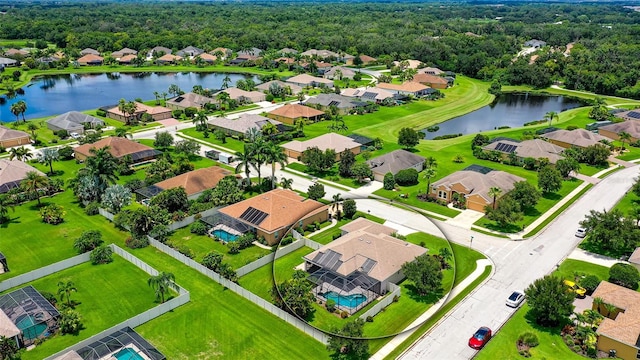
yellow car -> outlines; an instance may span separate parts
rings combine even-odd
[[[578,297],[583,298],[586,296],[586,289],[576,284],[575,282],[567,280],[564,280],[564,285],[568,286],[569,290],[575,293]]]

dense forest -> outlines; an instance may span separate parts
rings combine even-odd
[[[255,47],[267,50],[275,50],[286,47],[302,50],[313,48],[369,55],[385,60],[418,59],[430,65],[487,80],[497,80],[504,84],[527,84],[543,88],[555,81],[562,81],[568,88],[640,98],[640,13],[618,4],[573,4],[555,3],[488,5],[416,3],[315,3],[293,2],[259,3],[193,2],[121,3],[18,4],[3,8],[0,37],[8,39],[39,39],[54,43],[61,48],[70,49],[95,48],[101,51],[111,51],[126,47],[141,50],[159,45],[177,49],[192,45],[211,50],[220,46],[238,50]],[[539,55],[535,62],[526,56],[514,59],[524,42],[531,39],[541,39],[549,45],[535,55]],[[568,43],[575,43],[569,57],[563,54]]]

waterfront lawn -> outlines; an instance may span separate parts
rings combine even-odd
[[[158,305],[155,301],[154,290],[147,285],[148,274],[122,258],[114,254],[112,263],[103,265],[93,265],[88,262],[53,274],[29,283],[39,290],[57,294],[59,281],[72,281],[77,289],[70,297],[72,302],[76,303],[75,310],[79,313],[84,327],[77,336],[67,335],[57,335],[45,341],[33,350],[22,353],[22,360],[41,359],[65,348]]]
[[[196,128],[187,128],[189,129],[180,130],[179,132],[192,137],[209,144],[226,149],[232,153],[237,152],[244,152],[244,147],[246,143],[235,138],[227,137],[225,144],[221,141],[216,139],[212,132],[209,133],[209,137],[207,138],[204,137],[202,132],[196,131]]]
[[[341,229],[339,228],[354,220],[343,218],[333,227],[315,235],[310,238],[310,239],[322,244],[327,244],[334,240],[334,236],[336,237],[341,234]],[[380,224],[384,224],[385,220],[372,215],[368,214],[358,211],[354,217],[354,219],[357,217],[363,217]]]
[[[239,268],[264,256],[270,253],[271,251],[254,245],[248,248],[242,250],[237,254],[228,254],[228,247],[220,242],[215,240],[208,236],[204,236],[190,233],[188,225],[187,227],[176,230],[167,241],[177,248],[178,247],[184,246],[192,251],[194,255],[193,259],[200,263],[205,255],[211,251],[215,251],[224,255],[223,262],[230,264],[235,269]]]

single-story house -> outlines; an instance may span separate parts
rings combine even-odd
[[[493,204],[493,197],[488,194],[492,187],[496,187],[501,189],[503,195],[514,188],[514,183],[526,180],[510,173],[484,168],[489,171],[461,170],[449,175],[431,184],[429,196],[434,198],[441,199],[450,204],[454,199],[454,194],[459,194],[464,196],[466,208],[484,213],[484,206]]]
[[[95,128],[97,126],[104,126],[104,121],[89,115],[76,111],[71,111],[47,120],[47,128],[55,132],[61,130],[66,130],[69,134],[74,132],[80,134],[84,133],[85,124],[91,128]]]
[[[360,153],[362,149],[362,145],[349,137],[335,133],[328,133],[305,141],[294,140],[284,144],[280,145],[284,150],[285,154],[289,157],[296,159],[300,157],[305,150],[316,147],[323,152],[329,149],[336,151],[336,162],[339,158],[339,154],[347,150],[356,155]]]
[[[640,270],[640,247],[637,247],[631,255],[628,260],[628,262],[639,270]]]
[[[30,137],[28,133],[22,131],[11,129],[0,125],[0,147],[8,148],[11,147],[31,144]]]
[[[184,59],[180,56],[175,55],[171,54],[166,54],[156,59],[156,62],[160,64],[174,64]]]
[[[12,66],[16,66],[20,63],[18,61],[10,58],[0,57],[0,68],[2,68]]]
[[[301,75],[294,76],[286,80],[286,82],[302,87],[310,86],[311,87],[318,87],[322,84],[328,87],[333,87],[334,85],[333,81],[327,79],[316,77],[306,74],[299,74]]]
[[[210,128],[222,130],[229,135],[234,136],[244,135],[249,130],[254,128],[260,131],[266,124],[270,123],[277,127],[279,132],[284,130],[281,122],[256,114],[244,114],[236,119],[231,119],[224,117],[215,117],[209,120],[208,123]]]
[[[118,59],[118,63],[121,64],[131,64],[137,57],[137,55],[130,54],[122,56]]]
[[[315,96],[309,98],[305,103],[306,105],[319,106],[323,110],[327,110],[335,106],[340,114],[348,114],[352,110],[359,106],[367,105],[353,98],[333,93],[322,93]]]
[[[402,272],[402,264],[413,261],[417,257],[427,253],[428,249],[422,247],[391,236],[396,231],[392,228],[381,225],[364,218],[360,218],[340,228],[344,235],[305,256],[305,269],[309,274],[309,278],[315,285],[313,292],[316,296],[321,297],[328,292],[334,291],[344,296],[354,295],[365,296],[365,300],[355,308],[351,307],[344,310],[354,313],[388,291],[390,284],[396,284],[406,277]]]
[[[256,56],[249,54],[244,53],[246,54],[237,54],[237,55],[234,59],[230,60],[230,64],[235,65],[239,65],[244,63],[248,61],[254,61],[260,58],[258,57],[260,56]]]
[[[599,143],[603,140],[608,140],[605,136],[583,129],[566,130],[562,129],[543,134],[540,136],[551,143],[565,148],[576,147],[585,148]]]
[[[325,59],[332,57],[338,59],[339,55],[336,53],[329,50],[322,50],[310,49],[300,54],[302,56],[316,57],[320,58]]]
[[[413,78],[412,82],[417,82],[435,89],[446,89],[449,85],[448,80],[440,76],[425,73],[416,74]]]
[[[192,46],[189,46],[179,51],[175,54],[182,57],[194,57],[203,54],[205,51],[196,47]]]
[[[212,95],[214,99],[220,92],[224,92],[228,94],[230,98],[239,102],[240,103],[252,103],[264,101],[266,100],[266,96],[263,92],[257,91],[247,91],[234,87],[230,87]]]
[[[540,139],[527,140],[520,142],[515,140],[502,138],[482,147],[483,150],[488,151],[499,151],[507,156],[512,153],[515,153],[519,159],[530,158],[538,159],[543,158],[548,159],[550,163],[555,164],[559,160],[565,158],[561,155],[565,148]]]
[[[358,56],[362,62],[362,65],[367,65],[369,64],[377,61],[377,59],[367,55],[362,54]],[[346,65],[353,65],[353,64],[355,57],[352,59],[346,61]]]
[[[102,57],[98,55],[91,54],[87,54],[77,59],[77,63],[80,65],[102,65],[103,63],[103,57]]]
[[[19,186],[21,181],[26,178],[28,172],[35,172],[44,177],[45,174],[26,163],[18,160],[0,159],[0,193],[5,193],[14,188]]]
[[[183,110],[189,107],[193,107],[198,109],[202,109],[206,104],[215,102],[215,100],[211,98],[191,92],[189,92],[168,100],[166,102],[166,107],[170,109],[176,109]]]
[[[125,138],[117,137],[109,137],[98,140],[97,142],[80,145],[74,149],[75,158],[81,162],[92,155],[90,151],[92,148],[99,149],[109,146],[108,152],[112,154],[115,158],[120,159],[125,156],[130,155],[134,163],[137,163],[154,159],[158,156],[161,152],[153,148]]]
[[[28,51],[12,48],[9,49],[4,52],[5,57],[6,56],[24,56],[22,57],[29,55],[29,53]]]
[[[620,359],[629,360],[636,360],[640,349],[640,293],[636,291],[602,280],[592,295],[593,298],[601,298],[605,304],[609,304],[615,306],[615,310],[611,311],[602,305],[598,305],[595,301],[592,305],[592,310],[598,311],[602,316],[606,315],[595,332],[598,336],[597,345],[597,349],[609,354],[611,350],[615,350],[615,357]]]
[[[403,60],[406,61],[408,65],[407,68],[414,69],[418,69],[423,64],[421,61],[412,59],[407,59],[409,60]],[[394,61],[393,64],[395,66],[400,66],[402,62],[398,61]]]
[[[156,46],[148,51],[147,55],[147,59],[151,59],[155,56],[160,57],[166,54],[171,54],[172,50],[168,48],[160,46]]]
[[[237,52],[238,56],[241,56],[248,55],[256,58],[261,56],[264,50],[257,48],[254,47],[249,49],[243,50],[241,50]]]
[[[349,97],[354,97],[364,101],[380,103],[389,98],[393,99],[394,97],[393,93],[384,89],[373,87],[369,87],[365,88],[347,88],[342,90],[341,95]]]
[[[206,190],[215,188],[220,180],[229,175],[233,175],[239,180],[241,180],[241,175],[235,175],[232,171],[216,166],[210,166],[210,167],[193,170],[162,181],[147,187],[136,190],[136,197],[138,201],[150,198],[165,190],[181,187],[185,189],[188,199],[196,199]]]
[[[399,149],[372,159],[368,160],[367,163],[372,170],[375,180],[379,181],[383,181],[385,174],[390,172],[395,176],[399,171],[412,168],[419,172],[423,170],[425,159],[424,157],[418,155],[402,149]]]
[[[526,41],[524,44],[525,47],[529,47],[540,48],[544,47],[548,44],[544,41],[543,41],[535,39],[533,39]]]
[[[218,58],[214,55],[212,55],[207,53],[203,53],[198,55],[193,59],[200,59],[205,62],[209,64],[211,64],[215,62]]]
[[[135,102],[136,106],[136,111],[133,115],[134,118],[139,119],[143,115],[141,114],[147,113],[151,115],[153,120],[155,121],[167,119],[172,117],[171,109],[165,107],[159,106],[149,106],[143,103]],[[124,122],[126,122],[128,114],[126,116],[116,105],[104,108],[107,117]]]
[[[223,60],[229,57],[233,54],[233,51],[231,49],[220,47],[219,47],[209,52],[209,53],[216,56],[221,56],[222,61]]]
[[[324,78],[333,80],[337,79],[339,80],[347,78],[352,80],[356,73],[355,71],[349,68],[344,67],[340,66],[334,66],[324,73]]]
[[[328,206],[314,200],[304,198],[292,190],[284,189],[275,189],[270,191],[220,209],[220,213],[234,220],[255,231],[257,237],[263,237],[269,245],[276,245],[292,228],[306,227],[307,225],[328,220]],[[230,222],[222,220],[228,224]]]
[[[428,95],[430,87],[424,85],[417,82],[407,81],[400,85],[396,84],[386,83],[378,83],[375,87],[386,90],[394,94],[403,95],[409,95],[417,97],[421,96]]]
[[[290,67],[296,64],[296,60],[294,58],[286,57],[280,57],[273,60],[273,61],[278,64],[284,64]]]
[[[111,55],[113,58],[118,59],[126,55],[137,55],[138,52],[135,50],[128,48],[126,48],[126,47],[122,49],[117,51],[112,52]]]
[[[82,55],[82,56],[91,54],[92,55],[100,55],[100,54],[97,50],[90,48],[86,48],[80,51],[80,55]]]
[[[294,49],[285,47],[277,52],[279,54],[283,56],[292,55],[298,54],[298,51]]]
[[[628,110],[626,111],[617,111],[613,112],[614,116],[615,116],[622,119],[626,121],[629,120],[637,121],[640,120],[640,110]],[[621,109],[613,109],[616,110],[623,110]]]
[[[269,91],[272,84],[276,84],[280,86],[280,87],[284,89],[289,88],[292,95],[298,94],[302,91],[302,87],[294,84],[288,83],[278,80],[271,80],[273,81],[266,82],[256,86],[256,89],[260,91],[267,92]]]
[[[441,75],[445,74],[445,71],[435,67],[423,67],[425,68],[418,69],[418,74],[425,74],[437,76],[441,76]]]
[[[628,120],[618,123],[613,123],[609,125],[598,127],[598,134],[606,137],[613,140],[619,140],[619,135],[621,132],[625,132],[631,135],[630,142],[634,142],[640,140],[640,121],[634,120]]]
[[[298,119],[303,119],[307,122],[315,122],[320,120],[324,116],[325,112],[300,104],[288,104],[273,110],[267,113],[267,117],[293,126]]]

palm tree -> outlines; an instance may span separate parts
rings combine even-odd
[[[157,91],[155,91],[153,92],[155,99],[156,106],[157,105],[161,104],[160,103],[159,99],[160,95],[161,94]]]
[[[154,289],[156,296],[156,300],[160,300],[163,304],[165,301],[165,293],[167,293],[172,289],[178,292],[178,287],[175,283],[175,277],[172,273],[168,272],[162,272],[157,275],[151,276],[148,280],[148,285]]]
[[[427,168],[436,168],[437,166],[437,161],[433,156],[429,156],[425,159],[424,163],[424,167]]]
[[[166,101],[168,93],[167,92],[163,92],[162,91],[161,96],[163,100],[165,105],[166,105]]]
[[[118,110],[124,115],[125,119],[125,123],[128,123],[127,110],[127,103],[125,99],[123,98],[121,98],[118,103]]]
[[[21,107],[19,103],[17,102],[10,106],[10,110],[13,115],[16,116],[16,121],[19,121],[19,116],[21,112]]]
[[[228,88],[231,81],[231,80],[228,74],[225,74],[225,78],[224,76],[221,87],[222,89],[226,89]]]
[[[68,281],[66,282],[60,281],[58,284],[58,295],[60,295],[60,299],[63,300],[66,298],[67,304],[70,308],[71,306],[70,296],[72,292],[77,292],[77,289],[72,281]]]
[[[206,115],[205,111],[201,110],[196,113],[192,121],[198,127],[202,129],[206,128],[207,126],[208,117]]]
[[[493,198],[492,206],[494,210],[496,207],[496,199],[502,194],[502,190],[498,187],[491,187],[489,190],[488,195],[493,197]]]
[[[216,95],[216,99],[218,102],[219,107],[222,108],[222,104],[227,104],[230,98],[229,94],[223,91],[221,91]]]
[[[45,148],[41,150],[41,151],[38,155],[38,161],[41,163],[49,165],[50,169],[50,174],[54,173],[52,166],[53,162],[58,160],[59,156],[58,149],[50,148]]]
[[[130,133],[127,128],[120,127],[115,129],[115,136],[118,137],[123,138],[127,138],[131,139],[132,137],[131,131]]]
[[[266,162],[271,164],[272,172],[271,180],[272,184],[272,189],[275,189],[276,187],[277,178],[275,176],[275,165],[278,164],[283,168],[288,161],[288,157],[280,146],[272,142],[268,142],[265,149],[266,157]]]
[[[280,186],[284,189],[291,189],[292,187],[293,180],[292,178],[288,178],[282,177],[281,179]]]
[[[263,135],[268,136],[272,135],[278,132],[278,130],[276,126],[272,123],[271,122],[267,122],[262,128],[261,131]]]
[[[39,129],[39,127],[33,122],[29,122],[27,125],[27,129],[31,132],[32,136],[32,138],[35,138],[36,136],[35,131]]]
[[[554,118],[557,119],[558,119],[558,115],[557,112],[552,111],[545,113],[544,119],[547,119],[549,122],[549,126],[551,126],[551,124]]]
[[[617,307],[614,305],[613,304],[605,303],[604,306],[607,312],[607,317],[611,317],[617,310]]]
[[[10,209],[15,212],[14,206],[10,203],[10,200],[8,196],[3,194],[4,195],[0,195],[0,223],[4,223],[4,220],[8,220],[7,216]]]
[[[632,137],[630,133],[623,131],[618,134],[619,138],[619,139],[622,143],[622,148],[624,151],[625,147],[625,144],[630,141],[630,140]]]
[[[334,212],[339,208],[340,202],[344,200],[341,196],[340,192],[336,194],[335,193],[332,197],[333,202],[332,209]]]
[[[239,173],[241,171],[245,171],[246,181],[247,181],[246,186],[251,186],[250,170],[251,166],[255,168],[253,161],[253,155],[250,148],[245,144],[244,147],[244,152],[235,152],[234,158],[239,162],[235,169],[235,173]]]
[[[599,312],[601,312],[602,308],[605,303],[602,297],[596,297],[594,298],[593,299],[593,305],[595,306],[595,310]]]
[[[301,118],[294,120],[294,126],[297,132],[303,133],[305,124],[305,119]]]
[[[85,161],[85,167],[81,171],[89,174],[99,180],[98,182],[101,189],[105,189],[108,184],[115,184],[118,179],[116,173],[118,170],[118,161],[109,151],[109,147],[107,146],[99,149],[91,148],[89,151],[91,155]]]
[[[47,186],[50,180],[45,176],[39,175],[36,171],[31,171],[27,173],[27,177],[21,181],[20,185],[24,191],[35,194],[38,202],[38,206],[41,206],[40,198],[40,194],[38,190]]]
[[[250,151],[252,155],[252,161],[256,170],[258,174],[258,184],[261,185],[261,166],[267,162],[267,156],[268,152],[269,144],[261,135],[254,137],[254,141],[249,144]],[[249,130],[256,130],[258,129],[252,128]]]
[[[431,180],[436,174],[436,170],[432,167],[427,167],[423,172],[423,177],[427,179],[427,183],[426,194],[428,194],[431,192],[430,185]]]
[[[15,147],[10,150],[10,154],[9,159],[11,160],[15,159],[21,161],[26,161],[33,156],[29,149],[28,149],[23,146],[19,147]]]

